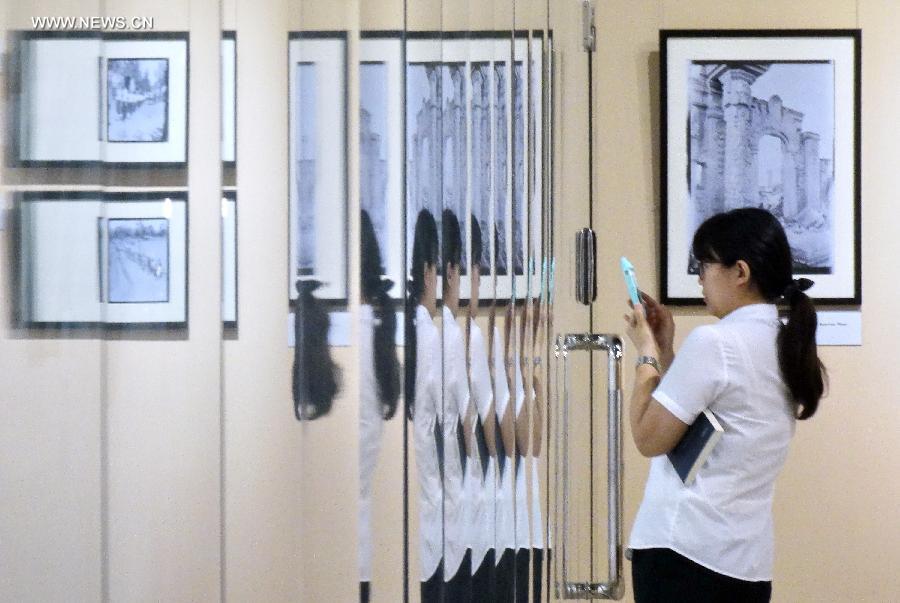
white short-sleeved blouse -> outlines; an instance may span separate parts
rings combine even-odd
[[[653,458],[644,496],[630,537],[630,549],[669,548],[718,573],[749,581],[771,580],[773,571],[773,524],[771,511],[775,479],[784,464],[795,425],[788,391],[779,370],[776,340],[780,325],[774,304],[758,304],[739,307],[716,324],[699,327],[690,333],[652,396],[681,421],[690,424],[704,408],[714,413],[726,431],[692,484],[685,487],[665,455]]]

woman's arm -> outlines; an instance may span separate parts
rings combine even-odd
[[[630,402],[629,417],[633,438],[640,453],[648,458],[667,453],[680,441],[688,427],[654,399],[650,396],[660,381],[660,374],[650,364],[642,364],[636,369],[634,386]]]
[[[667,453],[681,440],[688,426],[651,397],[661,378],[659,372],[651,364],[640,364],[635,370],[635,380],[629,407],[629,418],[635,444],[643,456],[652,457]],[[626,314],[627,334],[634,344],[640,356],[649,356],[659,360],[661,355],[654,332],[647,320],[643,305],[634,306],[631,315]],[[669,356],[669,365],[674,357],[673,352]]]

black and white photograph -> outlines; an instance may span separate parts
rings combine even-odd
[[[524,64],[520,61],[515,61],[513,65],[512,113],[513,139],[512,153],[513,165],[512,206],[512,255],[513,273],[517,276],[524,275],[526,239],[525,224],[525,219],[527,211],[525,202],[526,196],[526,139],[525,90],[527,85]],[[526,293],[522,289],[518,293],[520,297]]]
[[[408,63],[406,70],[406,171],[407,177],[406,242],[412,242],[416,218],[422,209],[428,209],[439,225],[442,209],[443,181],[442,155],[443,141],[442,118],[442,79],[441,63]],[[406,265],[410,265],[412,249],[408,243]]]
[[[690,197],[695,227],[714,214],[740,207],[765,208],[776,216],[787,233],[794,259],[794,271],[799,274],[831,274],[833,258],[833,216],[831,211],[834,176],[833,153],[834,125],[834,61],[812,62],[717,62],[693,61],[689,73],[689,127],[691,135],[688,145]],[[698,273],[693,257],[688,267],[692,274]],[[723,97],[732,97],[727,112],[723,106]]]
[[[530,204],[541,205],[540,176],[530,173],[534,153],[541,147],[532,143],[540,118],[540,77],[542,41],[518,34],[513,45],[507,36],[444,40],[438,45],[426,33],[407,43],[406,114],[407,241],[411,241],[415,217],[422,208],[430,210],[440,228],[441,212],[450,209],[457,217],[464,233],[463,272],[470,266],[470,220],[478,220],[483,240],[481,263],[481,299],[510,300],[515,288],[521,299],[528,285],[529,241],[541,228],[539,219],[529,226]],[[461,283],[461,299],[468,299],[470,283],[467,278]],[[536,56],[529,61],[529,41]],[[411,251],[407,244],[407,263]]]
[[[168,137],[167,119],[168,115],[168,59],[108,59],[107,64],[107,141],[112,142],[165,142]]]
[[[387,98],[388,94],[387,65],[382,62],[362,62],[360,68],[360,207],[369,214],[375,233],[379,250],[388,250],[387,184],[388,180],[388,139]]]
[[[187,197],[183,191],[157,192],[30,191],[21,195],[17,204],[20,219],[17,251],[21,284],[17,314],[21,321],[33,327],[112,325],[118,327],[185,327],[187,321]]]
[[[508,135],[509,131],[508,104],[508,63],[498,62],[493,63],[494,91],[493,128],[494,152],[493,166],[494,210],[494,235],[495,269],[498,276],[508,275],[507,214],[508,185],[509,145]]]
[[[298,101],[295,139],[296,143],[295,178],[294,184],[297,201],[296,226],[298,234],[296,254],[297,262],[295,267],[297,276],[309,276],[315,274],[317,226],[316,219],[317,141],[317,119],[316,86],[317,80],[316,65],[311,63],[298,63],[296,67],[297,97]]]
[[[17,76],[21,90],[18,98],[16,156],[17,164],[34,167],[78,167],[97,163],[154,167],[181,167],[187,162],[187,110],[188,34],[179,32],[145,33],[47,32],[35,31],[23,36],[18,43]]]
[[[543,238],[544,223],[543,216],[544,190],[544,175],[542,171],[545,131],[543,122],[545,114],[544,110],[543,83],[544,72],[543,41],[542,37],[534,36],[530,42],[530,49],[528,83],[528,120],[529,124],[528,151],[529,160],[528,165],[530,199],[527,218],[530,230],[528,245],[528,257],[534,259],[530,263],[531,268],[530,277],[533,281],[542,282],[540,270],[544,253]],[[533,298],[541,295],[541,286],[537,285],[530,288]]]
[[[403,81],[404,77],[403,54],[403,41],[400,36],[387,32],[363,32],[359,47],[359,73],[360,91],[359,100],[360,148],[359,177],[361,209],[366,210],[372,222],[383,263],[384,276],[393,282],[388,294],[397,301],[403,298],[405,288],[403,239],[405,231],[403,215],[404,141]]]
[[[793,254],[795,275],[806,275],[817,284],[809,292],[818,304],[858,299],[859,262],[857,230],[859,197],[858,96],[858,40],[854,35],[831,32],[709,32],[705,35],[663,31],[661,39],[663,62],[664,182],[664,299],[672,303],[699,303],[698,266],[689,249],[693,231],[709,216],[736,208],[751,207],[768,209],[783,225]]]
[[[317,298],[339,302],[347,300],[348,234],[347,205],[347,186],[346,35],[341,33],[309,32],[289,33],[288,80],[289,138],[289,227],[287,290],[289,300],[297,299],[297,280],[314,280],[320,283],[313,294]]]
[[[156,303],[168,301],[169,283],[169,224],[167,219],[161,218],[151,219],[111,219],[107,221],[108,296],[106,300],[110,303]]]
[[[456,217],[463,233],[468,232],[467,189],[468,166],[467,161],[467,104],[466,88],[467,80],[465,63],[444,63],[442,67],[442,79],[441,90],[443,102],[441,118],[443,133],[441,159],[443,171],[442,178],[442,212],[449,209]],[[460,266],[461,274],[467,274],[468,258],[464,244]]]
[[[482,253],[478,259],[482,277],[488,276],[492,270],[489,243],[491,239],[490,221],[491,213],[491,108],[490,104],[491,92],[490,62],[477,62],[470,65],[471,105],[470,113],[471,125],[471,149],[470,156],[472,217],[477,220],[483,240]]]

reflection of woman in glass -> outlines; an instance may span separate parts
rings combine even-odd
[[[360,597],[362,602],[369,601],[372,555],[372,537],[371,514],[374,473],[383,429],[383,421],[391,418],[395,413],[400,392],[399,364],[395,349],[396,317],[389,291],[393,285],[392,281],[382,277],[384,270],[374,228],[368,214],[364,209],[361,213],[361,291],[362,303],[360,307],[360,434],[359,457],[360,477],[359,544]]]
[[[459,307],[462,241],[459,223],[454,213],[447,208],[442,214],[442,252],[443,296],[442,318],[443,400],[443,438],[445,445],[443,461],[444,511],[444,545],[445,601],[470,601],[472,591],[472,552],[467,550],[471,543],[470,520],[472,512],[471,501],[467,496],[465,481],[473,446],[474,409],[470,410],[470,398],[466,368],[465,342],[462,331],[455,320]]]
[[[510,332],[506,333],[509,339],[516,338],[515,342],[509,341],[508,346],[512,348],[517,345],[519,347],[510,353],[512,365],[512,388],[515,404],[515,438],[516,442],[515,471],[515,531],[516,553],[516,602],[528,603],[529,579],[529,570],[531,554],[531,537],[528,504],[527,473],[531,470],[529,466],[530,462],[531,411],[532,393],[530,385],[526,388],[526,378],[529,373],[526,369],[528,360],[525,341],[527,317],[526,306],[520,308],[519,328],[517,335]],[[514,327],[516,321],[515,310],[511,309],[508,322]]]
[[[485,341],[480,328],[475,320],[478,312],[483,249],[481,230],[477,220],[472,215],[471,224],[471,290],[467,323],[467,338],[470,388],[472,402],[470,406],[478,415],[473,418],[478,462],[471,462],[466,479],[467,487],[473,510],[471,520],[472,540],[473,601],[493,602],[496,598],[493,580],[496,557],[495,553],[494,504],[496,493],[496,434],[497,424],[491,375]]]
[[[492,375],[494,387],[495,407],[499,436],[495,440],[498,450],[498,473],[495,509],[497,562],[496,569],[496,601],[504,603],[515,601],[515,506],[514,482],[516,441],[515,436],[514,404],[510,404],[512,375],[509,359],[509,328],[512,319],[511,304],[506,309],[504,337],[495,322],[495,315],[493,310],[489,318],[489,325]],[[501,242],[495,225],[495,259]],[[495,277],[500,271],[495,265]]]
[[[545,306],[542,292],[534,302],[532,318],[532,365],[533,369],[532,384],[532,398],[531,469],[532,473],[530,498],[531,512],[532,582],[532,600],[538,602],[542,600],[542,576],[544,557],[544,543],[543,516],[541,506],[540,467],[540,458],[542,451],[543,426],[546,400],[543,375],[544,367],[543,356],[546,346]]]
[[[423,603],[442,601],[443,570],[442,523],[443,498],[441,468],[439,457],[443,455],[443,434],[440,420],[441,396],[440,335],[432,320],[436,312],[436,299],[438,248],[437,226],[431,213],[423,209],[418,214],[413,237],[405,323],[405,396],[408,418],[412,420],[418,493],[421,597]]]

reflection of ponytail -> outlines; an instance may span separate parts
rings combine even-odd
[[[399,363],[397,359],[395,347],[396,319],[393,301],[388,293],[394,283],[388,279],[381,280],[381,288],[376,295],[375,300],[377,304],[376,319],[380,319],[375,327],[373,337],[374,359],[374,365],[379,387],[382,407],[382,417],[386,420],[394,417],[400,393]]]
[[[314,280],[302,280],[297,282],[298,298],[293,302],[295,315],[295,325],[294,360],[292,369],[292,387],[295,415],[298,420],[312,420],[328,414],[339,388],[339,370],[331,358],[328,342],[329,316],[323,305],[312,293],[322,284]]]
[[[802,290],[802,283],[805,279],[790,283],[785,292],[784,299],[790,306],[788,320],[778,334],[778,360],[783,377],[792,395],[795,413],[798,419],[808,419],[816,412],[819,401],[824,391],[824,368],[818,356],[815,337],[817,325],[817,315],[811,300]]]
[[[396,320],[393,301],[389,293],[393,285],[391,280],[382,278],[384,270],[377,238],[371,218],[366,210],[361,210],[361,286],[363,298],[373,305],[375,322],[373,333],[373,362],[381,403],[382,417],[386,420],[392,418],[395,413],[400,391],[399,363],[396,356],[395,344]]]
[[[417,344],[415,317],[420,295],[416,295],[414,281],[410,279],[407,285],[407,295],[404,326],[405,330],[404,353],[404,385],[406,412],[406,417],[412,421],[415,403],[416,354]]]

